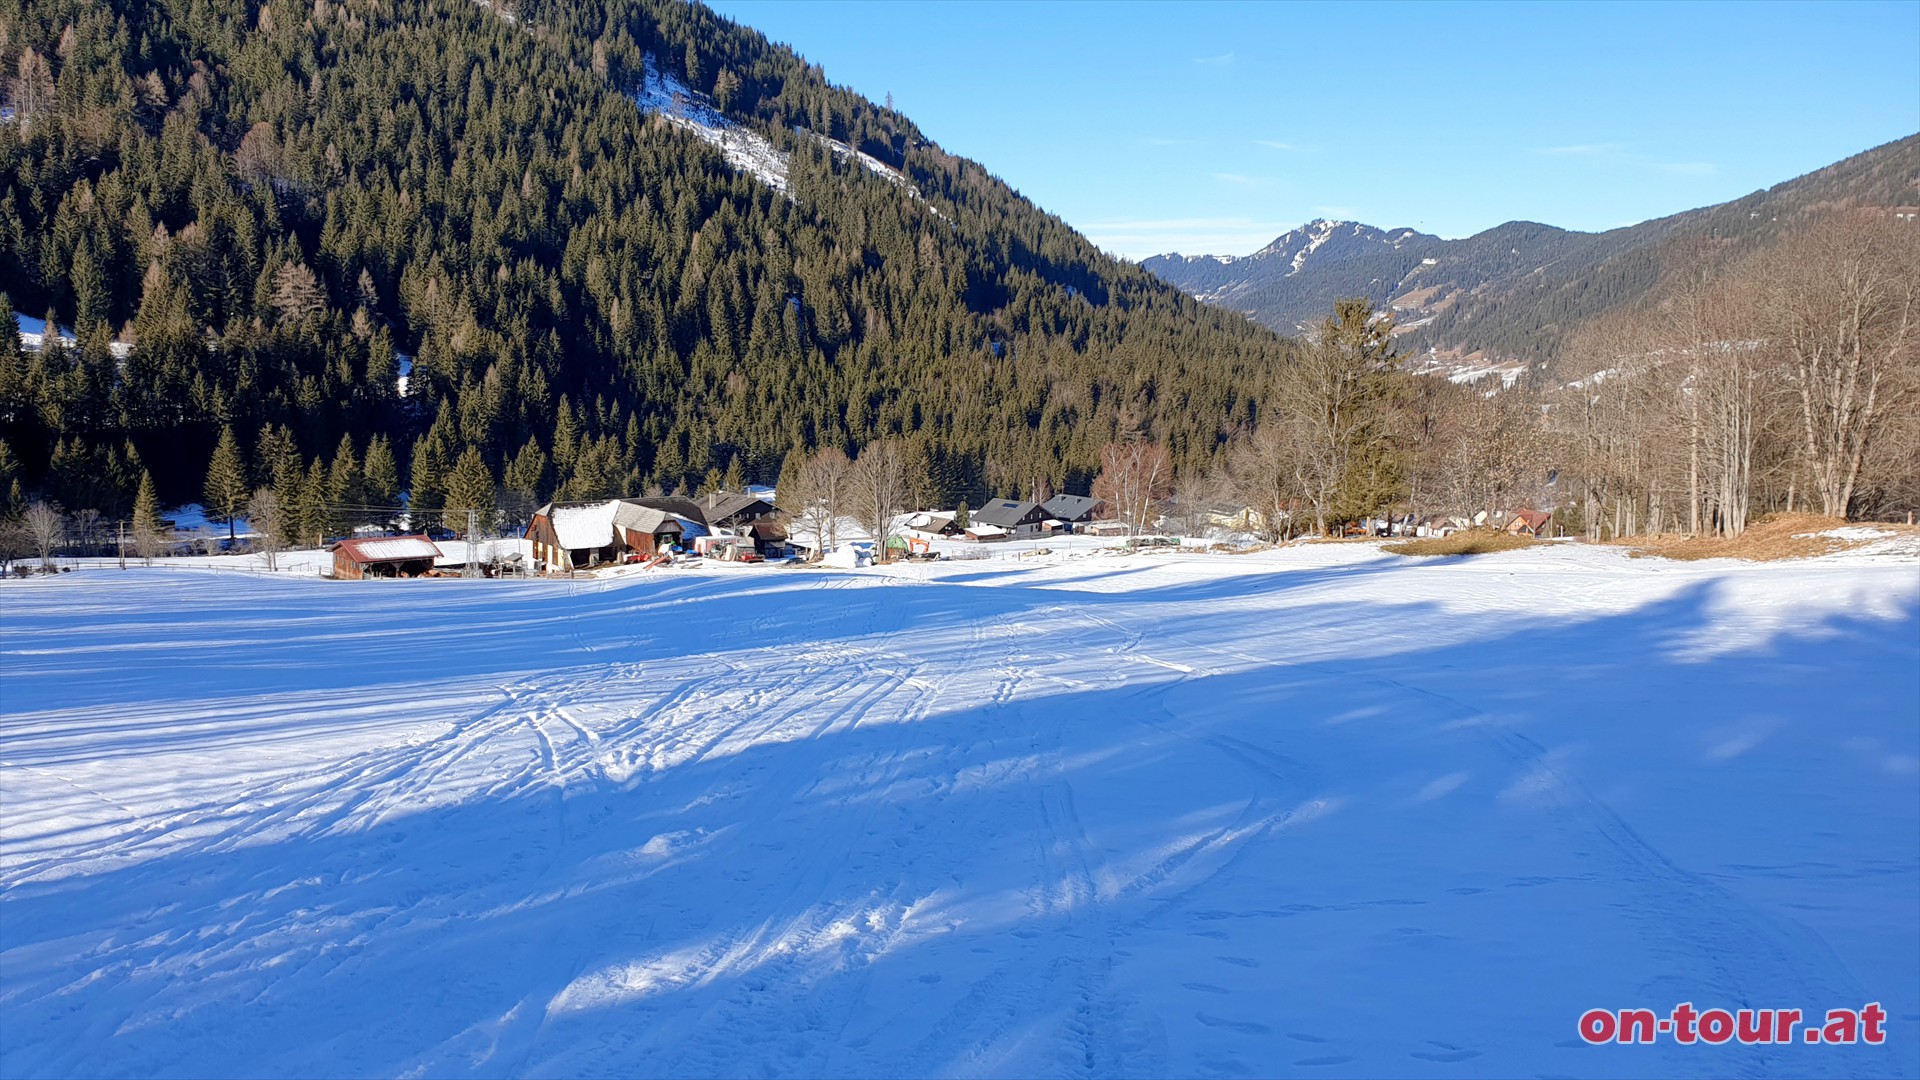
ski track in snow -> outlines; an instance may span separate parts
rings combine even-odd
[[[1366,545],[1319,545],[1243,557],[1166,555],[566,582],[334,583],[142,569],[0,584],[0,1075],[808,1076],[823,1075],[1913,1075],[1920,1064],[1920,568],[1910,556],[1848,556],[1764,566],[1631,560],[1617,550],[1560,545],[1463,561],[1398,559]],[[1893,1018],[1886,1047],[1586,1047],[1573,1026],[1586,1007],[1855,1007],[1877,999]]]

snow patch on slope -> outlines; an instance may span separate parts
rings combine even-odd
[[[20,315],[15,315],[20,328],[19,335],[21,347],[28,351],[38,352],[44,347],[46,338],[46,323],[44,319]],[[76,332],[71,327],[55,326],[55,336],[65,348],[76,348],[78,344]],[[130,355],[131,344],[114,340],[109,346],[112,355],[119,360],[124,360]]]
[[[791,157],[764,136],[722,114],[704,94],[692,90],[650,56],[646,59],[644,83],[634,98],[643,111],[655,113],[720,150],[729,164],[793,198],[789,188]],[[825,146],[838,157],[855,160],[867,170],[898,187],[915,200],[925,203],[925,198],[900,170],[853,146],[797,126],[792,130]],[[945,218],[936,208],[928,207],[937,217]]]
[[[643,111],[659,114],[669,122],[716,147],[733,167],[754,177],[783,193],[788,191],[789,157],[763,136],[732,121],[710,105],[704,95],[698,94],[667,72],[650,55],[646,60],[643,84],[636,94],[636,102]]]

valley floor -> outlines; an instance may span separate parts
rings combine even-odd
[[[1326,544],[1244,556],[1169,554],[869,569],[637,576],[605,581],[337,582],[178,570],[88,570],[0,587],[0,1076],[1629,1075],[1920,1075],[1920,561],[1861,555],[1765,565],[1632,559],[1617,549],[1556,545],[1459,561],[1390,557],[1371,544]],[[1667,1009],[1680,1003],[1822,1011],[1880,1001],[1892,1019],[1880,1047],[1585,1046],[1575,1022],[1588,1007]]]

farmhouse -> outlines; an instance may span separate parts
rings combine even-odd
[[[1043,506],[1033,502],[1000,499],[989,501],[970,515],[970,524],[994,526],[1005,530],[1012,538],[1024,538],[1048,535],[1052,530],[1045,524],[1050,516]]]
[[[1102,501],[1088,496],[1065,494],[1057,494],[1042,504],[1042,508],[1048,517],[1060,521],[1068,532],[1076,531],[1074,527],[1092,521],[1105,505]]]
[[[424,535],[341,540],[333,545],[333,575],[336,579],[357,580],[368,578],[409,578],[422,576],[433,569],[435,561],[440,555],[438,547]]]
[[[535,563],[550,572],[565,572],[615,560],[621,548],[616,543],[614,516],[621,504],[615,499],[602,502],[566,504],[551,502],[536,510],[528,527],[526,538],[532,541]]]

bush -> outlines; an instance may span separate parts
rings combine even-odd
[[[1477,529],[1459,532],[1443,537],[1428,537],[1383,545],[1383,550],[1393,554],[1412,556],[1449,556],[1474,555],[1521,549],[1533,546],[1537,543],[1535,539],[1487,529]]]

